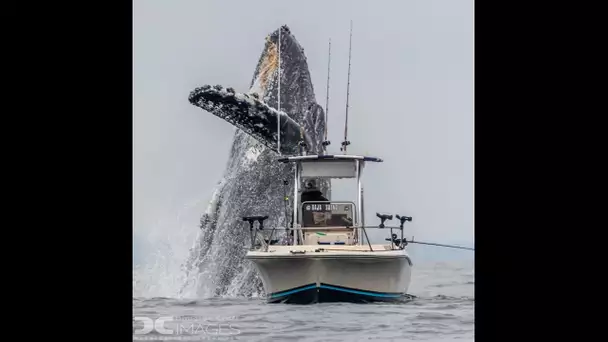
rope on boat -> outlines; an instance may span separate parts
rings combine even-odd
[[[461,246],[453,245],[442,244],[426,242],[417,241],[411,240],[413,241],[406,241],[409,243],[413,243],[425,245],[429,245],[443,247],[459,249],[472,250],[472,251],[476,250],[474,248]]]

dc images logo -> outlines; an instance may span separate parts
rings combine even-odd
[[[154,319],[143,316],[133,317],[133,335],[140,335],[154,334],[167,335],[182,335],[227,336],[232,336],[240,334],[240,330],[234,327],[232,324],[225,322],[218,323],[214,322],[194,322],[190,321],[173,324],[173,328],[167,327],[166,323],[180,320],[173,317],[161,317]]]

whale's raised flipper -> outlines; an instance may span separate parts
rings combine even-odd
[[[218,85],[213,87],[206,85],[194,90],[189,97],[190,103],[203,109],[241,129],[271,149],[277,152],[277,118],[280,118],[281,126],[281,154],[297,154],[300,140],[306,142],[310,146],[310,138],[299,124],[284,113],[277,110],[260,101],[253,95],[237,93],[231,88],[224,88]]]

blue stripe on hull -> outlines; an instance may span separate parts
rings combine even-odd
[[[282,297],[298,293],[304,291],[316,288],[316,284],[312,284],[301,287],[300,287],[285,291],[274,293],[270,295],[271,298],[275,298]]]
[[[270,294],[268,298],[268,303],[280,303],[305,304],[327,302],[348,302],[361,303],[383,301],[400,301],[408,296],[404,293],[390,293],[369,291],[326,284],[321,284],[318,286],[315,284],[309,284],[304,286]]]
[[[361,290],[352,289],[339,287],[330,285],[320,284],[319,288],[337,291],[345,292],[349,293],[362,295],[367,296],[377,297],[394,298],[398,298],[403,296],[403,294],[397,293],[390,293],[372,292]]]

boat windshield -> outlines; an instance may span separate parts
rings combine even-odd
[[[302,227],[328,227],[353,226],[354,203],[348,202],[315,201],[314,201],[302,203],[302,209],[301,216]]]

